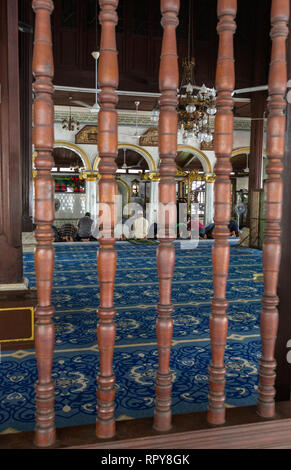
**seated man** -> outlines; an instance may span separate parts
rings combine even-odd
[[[52,225],[52,228],[54,232],[54,242],[59,242],[63,241],[62,236],[61,236],[59,231],[55,225]]]
[[[187,226],[188,231],[191,231],[191,238],[195,237],[195,236],[199,229],[199,238],[206,238],[205,231],[206,230],[204,225],[199,221],[195,219],[191,219],[193,220],[189,220]]]
[[[137,216],[133,223],[133,234],[134,238],[139,239],[145,239],[147,238],[148,230],[148,221],[143,216],[143,212],[144,211],[140,210],[137,212]]]
[[[78,232],[76,238],[77,241],[88,241],[95,240],[95,239],[92,234],[92,231],[93,221],[89,212],[86,212],[85,216],[79,219],[77,226],[78,228],[77,227]]]
[[[213,230],[215,226],[215,225],[216,224],[212,223],[210,224],[205,228],[205,232],[206,238],[211,239],[215,238],[213,236]]]
[[[239,237],[240,235],[240,233],[237,222],[233,221],[235,220],[230,220],[228,227],[230,233],[230,237],[234,236]],[[213,223],[211,224],[210,224],[206,227],[205,232],[208,238],[212,239],[213,238],[213,229],[215,228],[215,224]]]
[[[230,233],[231,238],[233,236],[239,237],[240,235],[239,228],[237,222],[231,219],[228,226]]]
[[[75,238],[76,234],[76,229],[73,224],[67,223],[65,224],[63,224],[60,229],[60,234],[62,238],[63,241],[69,242],[73,242]]]
[[[190,233],[188,233],[187,222],[187,214],[185,213],[180,215],[179,214],[179,219],[177,220],[176,229],[177,238],[180,238],[185,239],[189,238]]]
[[[157,239],[157,223],[155,222],[151,224],[148,235],[148,238],[155,239]]]
[[[181,222],[176,225],[177,234],[177,238],[181,238],[185,239],[189,238],[189,232],[188,234],[187,224],[185,222]]]

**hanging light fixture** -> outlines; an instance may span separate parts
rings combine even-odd
[[[213,139],[213,135],[210,126],[210,116],[216,115],[216,92],[214,88],[207,88],[204,83],[201,88],[196,85],[194,76],[195,58],[190,56],[191,50],[191,39],[192,41],[192,54],[193,52],[193,33],[191,27],[191,21],[193,17],[192,6],[193,0],[189,0],[189,7],[188,42],[188,56],[182,62],[182,77],[178,94],[178,107],[177,105],[178,119],[179,135],[182,139],[184,143],[189,143],[195,139],[200,143],[205,142],[210,143]],[[159,111],[158,102],[153,109],[151,119],[153,123],[159,121]]]
[[[136,197],[137,196],[139,195],[139,181],[136,179],[134,179],[131,183],[132,195]]]
[[[182,138],[183,142],[188,143],[196,138],[199,143],[204,142],[209,143],[214,139],[210,127],[210,116],[216,115],[216,92],[214,88],[207,88],[204,83],[202,87],[196,86],[194,75],[195,60],[194,57],[190,57],[191,41],[192,39],[192,54],[193,52],[193,34],[191,30],[191,19],[193,18],[192,5],[192,0],[189,0],[189,14],[188,37],[188,57],[183,60],[182,65],[182,78],[178,92],[178,113],[179,133]]]
[[[153,123],[157,123],[159,120],[159,113],[160,113],[158,101],[157,101],[152,111],[151,120]]]
[[[190,77],[190,70],[193,71],[195,64],[194,58],[191,58],[191,60],[187,59],[184,60],[182,65],[183,69],[183,74],[178,97],[178,113],[179,133],[185,143],[190,141],[196,138],[200,144],[202,141],[209,143],[214,139],[210,128],[210,116],[215,115],[216,113],[216,92],[214,88],[208,88],[204,85],[197,90],[194,79]],[[182,82],[186,82],[185,86]]]
[[[95,104],[92,106],[91,111],[93,113],[98,113],[100,109],[100,107],[98,101],[98,61],[100,54],[98,46],[98,0],[96,0],[95,13],[96,11],[96,24],[95,22],[96,27],[95,31],[96,37],[96,51],[92,51],[92,55],[95,61]]]
[[[136,111],[136,126],[135,135],[138,136],[138,110],[140,103],[139,101],[135,101]]]
[[[62,128],[66,130],[71,131],[79,130],[80,126],[80,125],[79,121],[75,121],[75,120],[71,113],[71,103],[69,106],[70,112],[68,120],[66,117],[62,122]],[[72,99],[71,95],[69,98],[70,102]]]
[[[95,102],[90,111],[92,112],[90,113],[98,113],[100,109],[100,107],[98,101],[98,59],[100,55],[99,51],[94,51],[93,50],[92,55],[95,60]]]

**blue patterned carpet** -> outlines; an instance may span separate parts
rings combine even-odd
[[[53,373],[56,384],[56,423],[58,427],[94,423],[96,419],[96,378],[99,366],[99,360],[96,336],[97,317],[96,312],[99,301],[96,256],[96,244],[55,244],[56,257],[53,290],[53,302],[55,309],[56,340]],[[114,357],[114,370],[116,377],[116,419],[152,416],[154,408],[154,382],[158,359],[157,352],[155,327],[158,296],[158,281],[156,269],[156,246],[121,243],[117,245],[118,255],[115,295],[117,333]],[[176,261],[172,295],[172,300],[175,306],[173,344],[171,358],[171,370],[173,374],[173,386],[172,401],[174,414],[207,409],[208,383],[208,369],[210,361],[209,327],[210,301],[213,293],[212,288],[211,249],[207,243],[201,243],[196,250],[181,249],[176,244]],[[231,247],[231,259],[227,292],[229,325],[225,360],[227,373],[226,378],[226,406],[242,406],[256,403],[258,382],[257,369],[260,352],[259,319],[263,282],[254,280],[254,274],[262,272],[261,251]],[[21,431],[34,430],[34,385],[37,375],[35,354],[33,350],[3,352],[1,359],[0,428],[2,432],[10,428]],[[33,254],[25,253],[24,258],[25,277],[29,278],[31,286],[35,285],[35,278]]]

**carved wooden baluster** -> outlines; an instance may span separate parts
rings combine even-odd
[[[116,91],[118,84],[118,66],[116,45],[115,28],[118,19],[116,11],[118,0],[99,0],[101,8],[100,17],[100,22],[102,26],[101,35],[100,54],[98,75],[101,91],[99,96],[100,108],[98,123],[98,146],[100,158],[99,170],[101,177],[99,184],[99,204],[102,211],[102,204],[106,204],[111,216],[109,221],[109,214],[103,226],[103,234],[99,237],[100,247],[98,253],[98,270],[100,286],[100,305],[98,311],[99,318],[97,334],[100,358],[100,372],[98,376],[98,389],[97,393],[98,403],[98,413],[96,431],[97,436],[101,438],[109,438],[115,435],[114,405],[115,389],[115,376],[112,369],[113,354],[116,330],[114,319],[115,314],[114,303],[114,288],[117,254],[114,247],[115,203],[116,189],[115,174],[117,167],[115,161],[118,151],[118,118],[116,110],[118,99]],[[106,211],[104,207],[103,218]]]
[[[179,77],[176,41],[176,28],[179,22],[177,17],[180,5],[179,0],[161,0],[162,24],[164,29],[160,67],[159,82],[161,94],[160,103],[159,136],[160,170],[159,197],[159,222],[165,221],[165,228],[158,232],[160,244],[157,250],[157,262],[159,281],[160,300],[157,307],[158,317],[156,326],[159,355],[159,366],[156,379],[156,399],[154,417],[154,428],[160,431],[167,431],[171,426],[171,375],[169,367],[171,343],[173,328],[171,296],[172,279],[175,261],[175,251],[172,243],[175,238],[176,214],[176,165],[175,161],[177,150],[177,90]]]
[[[283,183],[281,177],[283,169],[283,162],[285,138],[285,116],[284,112],[286,105],[285,98],[287,78],[286,53],[286,38],[288,34],[289,0],[273,0],[271,10],[271,26],[272,50],[269,74],[269,100],[268,107],[269,111],[267,133],[267,146],[268,164],[266,169],[267,173],[267,179],[265,183],[266,194],[265,199],[265,214],[266,222],[263,249],[264,291],[262,298],[261,327],[262,356],[259,362],[259,377],[260,381],[258,395],[258,412],[260,416],[267,418],[274,416],[275,412],[275,404],[274,400],[275,394],[275,372],[276,362],[274,356],[275,344],[278,325],[278,315],[277,306],[278,302],[277,291],[278,274],[281,256],[280,227],[282,207]]]
[[[35,78],[34,87],[35,96],[34,103],[34,144],[37,155],[35,162],[37,173],[35,180],[35,222],[37,226],[35,233],[37,244],[35,254],[35,262],[38,303],[36,310],[35,343],[38,372],[38,380],[36,384],[36,419],[35,444],[41,447],[51,446],[55,440],[54,407],[54,383],[52,379],[52,368],[55,330],[52,318],[54,311],[51,302],[51,298],[54,264],[54,250],[52,244],[54,237],[54,233],[51,227],[54,221],[54,183],[51,172],[54,162],[52,155],[54,140],[54,107],[52,98],[53,90],[52,80],[54,75],[50,17],[53,10],[53,2],[49,0],[33,0],[32,5],[36,15],[35,22],[35,36],[33,60],[33,73]]]
[[[219,20],[217,28],[219,36],[219,45],[216,78],[217,100],[217,113],[215,123],[215,149],[217,160],[215,168],[216,177],[215,186],[215,215],[214,220],[215,224],[214,235],[215,240],[212,254],[213,270],[213,280],[214,296],[212,302],[212,313],[210,319],[210,329],[212,360],[209,370],[210,375],[209,380],[210,391],[209,396],[209,407],[207,417],[208,421],[213,424],[222,424],[225,420],[225,377],[224,356],[228,322],[226,311],[228,304],[226,297],[226,287],[229,263],[229,244],[228,240],[229,234],[228,226],[231,213],[230,209],[231,199],[230,173],[232,169],[230,158],[233,147],[233,103],[232,92],[234,88],[234,73],[233,36],[236,29],[235,19],[237,6],[237,0],[218,0],[217,12]]]

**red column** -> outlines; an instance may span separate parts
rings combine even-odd
[[[118,85],[118,66],[116,44],[115,27],[118,20],[116,10],[119,0],[99,0],[101,8],[100,21],[102,26],[98,77],[101,90],[99,100],[101,108],[98,119],[98,147],[100,158],[99,170],[101,177],[99,184],[99,205],[103,221],[102,228],[102,234],[99,239],[100,245],[98,253],[98,271],[100,286],[100,305],[98,311],[99,318],[97,334],[100,358],[100,371],[98,377],[98,388],[97,392],[98,406],[98,414],[96,430],[97,437],[108,438],[113,437],[115,433],[114,406],[115,389],[114,391],[115,377],[112,367],[113,354],[116,330],[114,319],[115,315],[114,302],[114,286],[117,256],[114,246],[115,204],[116,189],[115,174],[117,167],[115,162],[118,152],[118,139],[117,135],[118,119],[116,108],[118,100],[116,89]]]
[[[52,98],[53,90],[52,80],[54,71],[53,62],[50,16],[53,10],[53,2],[49,0],[33,0],[32,5],[36,15],[35,20],[34,52],[33,57],[33,73],[35,78],[34,87],[35,96],[34,105],[34,121],[33,138],[36,154],[35,165],[37,172],[35,180],[35,222],[37,226],[35,233],[37,244],[35,254],[35,262],[38,303],[36,310],[35,339],[35,344],[38,372],[38,380],[36,384],[36,419],[35,442],[37,446],[47,447],[55,443],[54,404],[54,383],[52,379],[52,370],[55,330],[52,318],[54,311],[51,301],[51,296],[54,265],[54,250],[52,245],[54,238],[54,233],[51,227],[54,221],[54,181],[51,175],[51,170],[54,163],[52,155],[54,140],[54,106]]]
[[[265,214],[266,224],[264,233],[263,256],[264,284],[264,291],[262,299],[261,327],[262,356],[259,365],[258,414],[265,418],[273,417],[275,413],[275,373],[276,363],[274,354],[278,325],[278,315],[277,306],[278,302],[277,289],[278,277],[281,255],[281,223],[283,184],[282,179],[286,121],[285,114],[286,102],[285,97],[287,81],[286,46],[286,40],[288,33],[289,7],[289,0],[272,0],[271,15],[271,29],[272,47],[269,77],[269,88],[267,140],[267,149],[268,163],[266,168],[267,176],[265,183]]]
[[[215,225],[214,234],[215,239],[212,256],[213,268],[213,280],[214,296],[212,302],[212,311],[210,319],[210,330],[212,361],[209,370],[210,375],[209,380],[210,391],[209,396],[209,407],[207,417],[209,422],[213,424],[222,424],[225,420],[225,377],[224,356],[227,333],[228,321],[226,311],[228,304],[226,297],[226,287],[229,264],[229,244],[228,240],[229,234],[228,226],[231,214],[231,190],[230,173],[232,169],[230,159],[233,147],[233,101],[232,94],[235,82],[234,65],[233,36],[236,29],[235,19],[237,7],[237,0],[218,0],[218,6],[217,10],[219,20],[217,28],[219,36],[219,44],[216,79],[217,99],[217,113],[215,121],[215,150],[217,161],[215,168],[216,177],[214,202],[215,212],[214,221]]]
[[[171,296],[172,280],[175,261],[175,250],[173,244],[175,237],[176,215],[176,165],[175,161],[177,150],[177,92],[179,75],[176,40],[176,28],[178,24],[179,0],[161,0],[162,24],[164,29],[159,78],[159,84],[161,93],[160,104],[159,131],[160,174],[159,191],[159,212],[158,217],[159,223],[164,224],[158,232],[160,244],[157,250],[157,266],[158,270],[160,299],[157,307],[158,317],[156,326],[159,357],[159,365],[156,380],[156,397],[154,417],[154,428],[160,431],[167,431],[171,426],[171,392],[172,388],[171,381],[172,377],[169,368],[171,343],[173,328]]]

